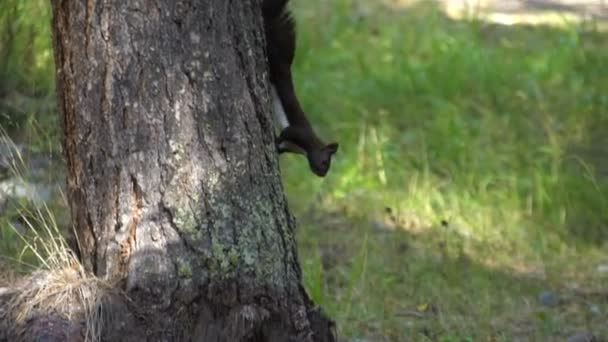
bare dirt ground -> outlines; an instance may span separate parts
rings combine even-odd
[[[608,19],[608,0],[439,0],[439,2],[445,3],[447,6],[473,9],[477,8],[483,10],[496,13],[517,14],[552,11],[555,12],[570,13],[587,17],[593,17],[597,18]]]
[[[583,20],[592,20],[608,22],[608,0],[434,0],[443,6],[450,16],[457,17],[473,14],[481,15],[486,20],[505,24],[528,23],[533,24],[565,22],[579,22]],[[418,1],[410,0],[394,0],[395,4],[406,6]]]

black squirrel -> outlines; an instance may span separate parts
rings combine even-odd
[[[262,11],[264,21],[270,77],[275,114],[282,130],[277,140],[279,153],[287,152],[298,153],[306,155],[311,169],[317,176],[324,177],[329,170],[332,156],[338,149],[338,144],[334,142],[326,145],[315,133],[300,105],[296,96],[292,78],[291,69],[295,54],[296,40],[295,21],[286,7],[289,0],[263,0]]]

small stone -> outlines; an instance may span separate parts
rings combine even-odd
[[[0,288],[0,296],[2,296],[10,292],[10,289],[9,288],[1,287]]]
[[[52,191],[52,185],[31,183],[15,178],[10,178],[0,182],[0,198],[2,198],[1,203],[5,203],[6,198],[11,199],[11,198],[27,200],[34,203],[41,203],[46,202],[50,199]]]
[[[538,298],[539,302],[543,305],[551,307],[556,306],[558,303],[558,298],[556,294],[550,291],[543,291],[539,293]]]
[[[597,266],[597,272],[600,273],[608,273],[608,264],[601,264]]]
[[[594,335],[588,332],[580,332],[568,337],[567,342],[597,342],[598,340]]]
[[[589,305],[589,310],[592,314],[596,315],[600,315],[602,314],[601,310],[599,306],[594,304],[590,304],[592,305]]]
[[[393,227],[392,227],[385,223],[379,220],[374,220],[371,225],[373,229],[374,230],[380,232],[385,232],[394,230]]]

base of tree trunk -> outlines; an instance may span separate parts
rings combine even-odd
[[[219,304],[214,299],[198,298],[188,305],[156,311],[144,309],[118,291],[87,279],[81,283],[77,277],[69,280],[75,283],[63,285],[74,293],[81,291],[93,294],[99,298],[84,298],[80,296],[70,296],[69,292],[43,293],[50,287],[48,282],[56,278],[51,275],[52,271],[38,271],[32,276],[22,279],[13,288],[2,288],[0,292],[0,342],[17,341],[76,342],[88,340],[111,341],[188,341],[247,342],[283,342],[290,341],[331,342],[336,341],[333,323],[319,307],[315,307],[301,287],[299,297],[305,299],[301,302],[290,298],[274,300],[272,295],[260,296],[257,303],[239,304],[229,307]],[[100,286],[92,290],[91,283]],[[37,300],[41,300],[38,305],[30,305]],[[187,317],[198,317],[194,322]],[[77,288],[85,283],[86,288]],[[24,293],[33,295],[29,298]]]

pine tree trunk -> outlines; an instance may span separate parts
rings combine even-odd
[[[282,192],[270,107],[260,0],[162,1],[53,0],[53,29],[59,103],[64,132],[63,146],[68,170],[68,198],[85,268],[122,289],[130,299],[125,305],[114,307],[115,324],[105,333],[108,340],[157,341],[333,341],[331,323],[309,299],[301,284],[301,273],[296,253],[295,225]]]

